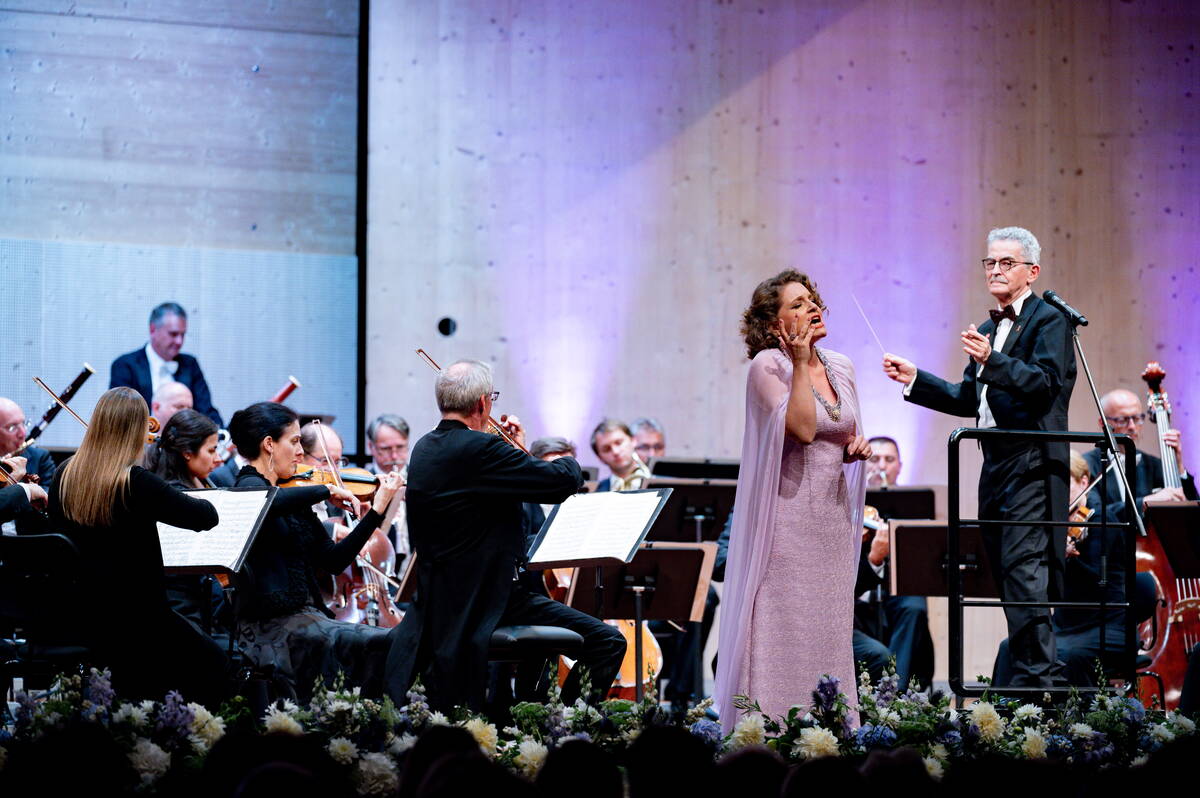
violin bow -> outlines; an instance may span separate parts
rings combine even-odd
[[[487,421],[501,438],[514,447],[530,455],[529,450],[523,445],[504,431],[498,422],[489,415]],[[441,368],[423,349],[418,348],[415,353],[420,357],[436,372],[442,372]]]
[[[334,478],[336,484],[345,491],[345,486],[343,481],[337,468],[335,468],[330,457],[324,435],[324,427],[319,419],[314,419],[313,423],[318,429],[320,434],[318,436],[321,446],[326,464]],[[347,509],[350,515],[355,521],[359,520],[357,512]]]

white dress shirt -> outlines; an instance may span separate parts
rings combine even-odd
[[[149,367],[152,384],[151,393],[152,397],[164,383],[175,381],[175,375],[180,365],[177,361],[166,361],[157,354],[148,341],[145,350],[149,363]]]

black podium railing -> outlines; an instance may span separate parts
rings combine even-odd
[[[988,689],[1013,695],[1065,692],[1073,688],[1068,686],[1042,687],[993,686],[980,682],[965,683],[964,678],[964,609],[986,607],[1067,608],[1096,609],[1099,621],[1100,660],[1108,673],[1133,681],[1136,661],[1135,623],[1129,599],[1135,583],[1136,543],[1132,516],[1134,501],[1125,501],[1121,522],[1108,522],[1107,504],[1108,456],[1104,433],[1093,433],[959,428],[951,433],[948,443],[948,531],[947,554],[949,609],[949,686],[957,696],[981,696]],[[982,442],[1026,442],[1031,444],[1073,442],[1094,444],[1101,449],[1103,470],[1099,484],[1102,505],[1094,515],[1099,521],[1078,522],[1040,520],[961,519],[960,514],[959,443],[964,440],[978,440]],[[985,529],[1000,526],[1082,527],[1099,530],[1098,543],[1101,547],[1099,601],[1016,601],[967,599],[963,594],[962,568],[967,567],[960,560],[960,533],[963,526]],[[1130,534],[1124,535],[1125,601],[1107,602],[1107,540],[1111,529],[1127,530]],[[1124,645],[1112,648],[1113,656],[1107,657],[1105,614],[1112,608],[1124,609],[1125,623]],[[1115,440],[1125,453],[1125,468],[1129,485],[1135,484],[1136,449],[1131,438],[1121,434]],[[1003,590],[999,564],[990,562],[997,587]],[[1073,689],[1084,691],[1098,688],[1080,686]]]

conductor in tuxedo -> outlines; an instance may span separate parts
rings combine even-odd
[[[488,645],[493,632],[499,625],[538,624],[565,627],[577,632],[585,639],[579,661],[563,687],[563,700],[570,705],[580,693],[579,663],[587,667],[594,690],[603,695],[615,676],[625,652],[625,640],[615,628],[524,587],[516,578],[526,555],[522,503],[561,503],[579,490],[583,474],[573,456],[546,461],[533,457],[484,431],[495,397],[490,366],[477,361],[459,361],[438,374],[435,393],[442,419],[438,426],[412,448],[407,495],[409,533],[416,555],[417,592],[414,603],[392,635],[386,672],[388,694],[399,703],[406,703],[405,695],[417,675],[421,675],[431,707],[445,711],[461,705],[479,711],[486,690]],[[524,431],[512,416],[500,419],[508,434],[522,441]]]
[[[110,372],[110,388],[126,386],[138,391],[150,406],[157,391],[165,383],[175,381],[187,386],[192,392],[194,409],[206,415],[220,427],[224,426],[220,413],[213,405],[209,388],[196,358],[181,352],[187,330],[187,313],[178,303],[166,302],[155,307],[149,318],[149,342],[142,348],[122,355],[112,362]]]
[[[917,367],[907,359],[885,353],[883,363],[885,375],[905,385],[905,400],[951,415],[976,418],[977,427],[1013,430],[1067,430],[1069,401],[1077,373],[1069,323],[1061,312],[1041,300],[1031,289],[1040,274],[1040,246],[1033,234],[1023,228],[1011,227],[990,230],[982,265],[988,291],[997,305],[985,322],[961,332],[961,346],[969,359],[960,382],[952,384]],[[1062,596],[1066,537],[1066,527],[1044,527],[1019,523],[1023,521],[1065,521],[1070,477],[1068,443],[1038,444],[1022,441],[982,441],[983,462],[978,487],[979,518],[1010,522],[984,531],[985,548],[1002,597],[1008,601],[1045,601]],[[1049,608],[1005,607],[1013,665],[1012,686],[1050,687],[1056,655]]]

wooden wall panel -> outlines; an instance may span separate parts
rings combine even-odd
[[[0,69],[6,77],[0,131],[0,236],[53,240],[97,241],[340,254],[354,254],[357,78],[357,4],[343,0],[310,0],[296,4],[184,2],[8,3],[0,13]]]

